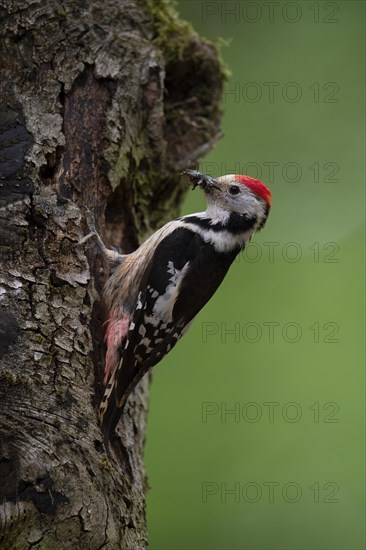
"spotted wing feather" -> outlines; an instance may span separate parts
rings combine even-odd
[[[222,281],[236,254],[221,255],[219,263],[212,246],[204,242],[201,236],[184,228],[178,228],[167,236],[159,243],[141,280],[136,303],[127,334],[119,351],[120,360],[107,385],[101,406],[101,419],[106,438],[110,435],[119,419],[128,396],[147,371],[161,360],[175,345],[200,309],[205,305]]]

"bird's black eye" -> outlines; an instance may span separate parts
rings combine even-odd
[[[229,189],[229,193],[233,195],[235,195],[239,193],[239,187],[236,185],[231,185]]]

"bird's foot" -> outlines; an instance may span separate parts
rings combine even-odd
[[[83,245],[86,242],[92,238],[95,240],[104,258],[109,262],[115,264],[119,264],[123,261],[124,255],[120,254],[115,250],[108,249],[105,245],[100,236],[96,228],[96,224],[94,215],[89,208],[84,206],[86,223],[90,232],[80,240],[77,244],[77,246]]]

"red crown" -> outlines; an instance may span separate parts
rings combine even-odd
[[[269,189],[261,181],[254,178],[248,176],[236,175],[235,180],[245,185],[254,193],[258,196],[265,200],[269,207],[271,205],[272,195]]]

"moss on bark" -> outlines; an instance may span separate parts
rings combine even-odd
[[[132,251],[146,234],[176,214],[185,187],[177,174],[187,162],[196,160],[214,144],[220,133],[220,95],[224,74],[214,46],[198,38],[188,24],[181,22],[168,2],[101,0],[91,2],[44,0],[0,1],[1,36],[0,123],[0,328],[2,339],[0,350],[0,547],[21,549],[84,548],[146,548],[145,493],[146,484],[143,460],[149,381],[146,377],[129,400],[129,406],[120,425],[121,449],[110,460],[105,455],[97,418],[104,354],[102,329],[105,316],[100,293],[108,271],[95,250],[75,246],[87,230],[82,207],[86,206],[93,210],[106,241]]]

